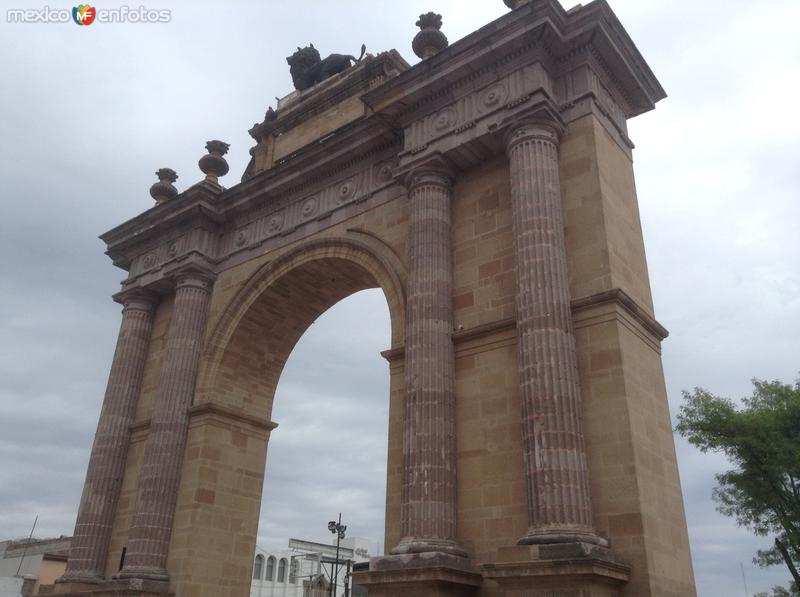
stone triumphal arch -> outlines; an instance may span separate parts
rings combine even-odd
[[[217,179],[228,171],[225,142],[211,141],[199,165],[206,177],[178,194],[173,171],[163,168],[151,190],[157,205],[103,235],[112,261],[129,273],[115,299],[123,305],[122,323],[77,519],[67,573],[42,593],[112,595],[243,596],[248,594],[274,393],[281,370],[295,342],[314,319],[337,301],[363,288],[382,288],[391,314],[392,343],[384,353],[391,375],[385,542],[388,551],[355,576],[371,595],[693,596],[693,574],[660,357],[665,330],[654,318],[625,121],[653,108],[666,94],[604,0],[565,11],[557,0],[509,1],[513,10],[450,46],[442,32],[440,15],[422,15],[412,47],[423,60],[412,67],[394,50],[360,58],[336,55],[323,60],[311,46],[289,58],[296,88],[249,131],[257,144],[241,183],[224,189]]]

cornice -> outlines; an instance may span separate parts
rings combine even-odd
[[[192,405],[188,410],[188,414],[191,419],[207,416],[229,420],[257,430],[270,432],[279,426],[274,421],[268,421],[251,415],[239,409],[213,401]],[[151,418],[147,418],[136,421],[129,426],[129,432],[133,434],[149,430],[152,420]]]
[[[506,14],[411,68],[394,50],[367,59],[352,69],[286,101],[275,120],[255,126],[250,132],[257,138],[289,130],[346,97],[360,97],[367,107],[366,115],[278,160],[273,166],[228,189],[203,181],[102,235],[114,264],[130,272],[128,285],[156,283],[168,264],[191,258],[222,267],[265,247],[280,245],[281,239],[302,239],[302,232],[325,226],[333,212],[341,208],[353,213],[396,196],[395,182],[417,164],[440,155],[457,172],[503,150],[502,135],[508,126],[523,116],[547,116],[558,122],[588,113],[597,113],[623,146],[629,148],[624,119],[650,109],[666,95],[605,0],[597,0],[567,13],[557,0],[539,0]]]
[[[461,95],[490,82],[482,82],[482,77],[488,75],[493,80],[503,75],[496,70],[524,52],[541,46],[539,37],[543,34],[541,24],[535,29],[526,28],[517,14],[508,13],[491,23],[452,44],[431,58],[421,62],[362,97],[363,101],[372,109],[388,117],[401,126],[417,118],[419,111],[431,106],[430,110],[435,110],[438,103],[449,103]]]
[[[596,56],[603,64],[619,88],[632,103],[631,111],[625,114],[628,119],[653,109],[656,103],[666,97],[666,93],[620,21],[606,0],[594,0],[570,15],[571,19],[570,27],[577,40],[591,42]]]
[[[658,341],[662,341],[668,337],[669,333],[663,326],[628,294],[620,288],[615,288],[610,290],[573,300],[571,306],[573,313],[589,309],[606,304],[613,303],[621,306],[646,330],[655,337]]]
[[[258,173],[246,181],[228,190],[220,196],[221,210],[227,218],[252,208],[254,203],[264,204],[272,196],[301,195],[306,191],[311,191],[332,178],[369,161],[374,157],[385,153],[392,148],[400,148],[403,133],[387,126],[380,118],[368,117],[348,124],[334,134],[310,144],[279,160],[272,168]]]
[[[153,244],[184,235],[193,228],[201,227],[218,236],[223,233],[225,225],[244,217],[253,220],[258,215],[282,208],[277,202],[298,201],[323,189],[333,181],[369,167],[374,162],[384,160],[399,152],[401,136],[376,118],[369,118],[345,126],[329,138],[307,146],[281,160],[277,165],[232,188],[215,192],[198,183],[167,202],[155,206],[100,236],[107,246],[107,253],[116,265],[130,271],[132,259],[138,254],[155,250]],[[173,246],[169,248],[170,257],[174,257],[181,248]]]
[[[414,118],[417,110],[441,97],[449,101],[475,88],[471,84],[486,73],[498,78],[508,69],[518,68],[514,64],[519,57],[536,51],[545,68],[552,69],[572,52],[588,45],[605,67],[629,104],[626,116],[631,117],[653,108],[666,94],[619,21],[605,0],[596,0],[576,10],[565,12],[557,0],[530,2],[523,8],[509,13],[451,45],[431,58],[418,64],[364,96],[365,103],[376,111],[390,116],[402,124]]]
[[[215,204],[215,197],[199,196],[194,193],[180,194],[169,201],[153,207],[103,234],[99,238],[107,244],[106,254],[110,257],[115,265],[129,271],[131,263],[129,252],[132,247],[145,245],[152,239],[162,237],[167,231],[175,236],[184,232],[189,228],[203,226],[213,229],[225,219]]]

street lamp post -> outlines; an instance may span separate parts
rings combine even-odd
[[[336,552],[334,567],[334,571],[331,584],[330,597],[335,597],[336,595],[339,557],[340,543],[341,539],[345,538],[346,525],[341,525],[341,513],[339,513],[338,522],[334,521],[330,521],[328,524],[328,528],[330,532],[337,535]]]

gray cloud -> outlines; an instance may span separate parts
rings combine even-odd
[[[220,138],[231,143],[229,185],[234,184],[246,163],[252,141],[246,132],[291,85],[285,58],[295,46],[312,42],[324,52],[355,52],[363,41],[372,53],[395,47],[409,60],[416,16],[431,9],[444,14],[444,32],[454,41],[505,12],[502,2],[411,1],[379,4],[363,1],[346,3],[306,2],[301,15],[292,3],[229,2],[221,14],[218,2],[169,2],[174,20],[166,25],[65,26],[0,24],[0,49],[4,57],[4,84],[0,89],[0,176],[4,183],[0,224],[0,511],[0,537],[25,535],[38,512],[41,535],[70,534],[118,327],[120,308],[109,300],[123,274],[109,263],[97,235],[152,205],[147,190],[159,166],[176,168],[181,190],[202,177],[196,165],[207,139]],[[680,2],[612,0],[612,5],[671,96],[654,111],[632,121],[638,189],[657,317],[672,333],[664,345],[664,365],[673,414],[680,404],[680,390],[700,385],[732,397],[747,395],[751,376],[792,380],[797,374],[800,285],[796,265],[800,242],[794,230],[800,220],[798,123],[782,106],[800,90],[800,45],[793,29],[800,16],[795,0]],[[388,371],[377,352],[389,346],[387,308],[379,292],[363,292],[339,304],[309,329],[291,356],[276,395],[274,417],[280,424],[270,443],[259,543],[280,545],[290,535],[325,540],[325,523],[342,508],[352,533],[382,542]],[[727,466],[720,457],[700,454],[681,440],[677,444],[699,592],[702,597],[742,594],[741,561],[752,593],[789,578],[780,568],[760,572],[749,563],[755,550],[766,543],[715,512],[710,496],[714,474]]]

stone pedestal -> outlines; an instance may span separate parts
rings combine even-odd
[[[353,573],[353,585],[367,587],[370,597],[395,597],[399,595],[406,597],[454,597],[474,594],[482,584],[482,574],[470,567],[469,562],[466,558],[443,553],[425,553],[387,556],[371,558],[369,571],[358,571]]]
[[[55,585],[40,585],[38,595],[57,595],[61,597],[173,597],[173,593],[169,592],[169,584],[165,582],[153,581],[141,579],[124,579],[109,581],[100,584],[96,584],[61,582]]]
[[[141,291],[120,298],[124,306],[123,317],[90,459],[65,573],[59,582],[99,583],[104,581],[104,573],[116,508],[121,488],[130,438],[129,428],[133,421],[140,392],[152,327],[156,296]]]
[[[629,580],[630,567],[615,560],[607,548],[593,544],[577,542],[552,545],[525,545],[499,549],[497,562],[482,566],[484,576],[498,583],[503,597],[620,597],[623,584]]]

